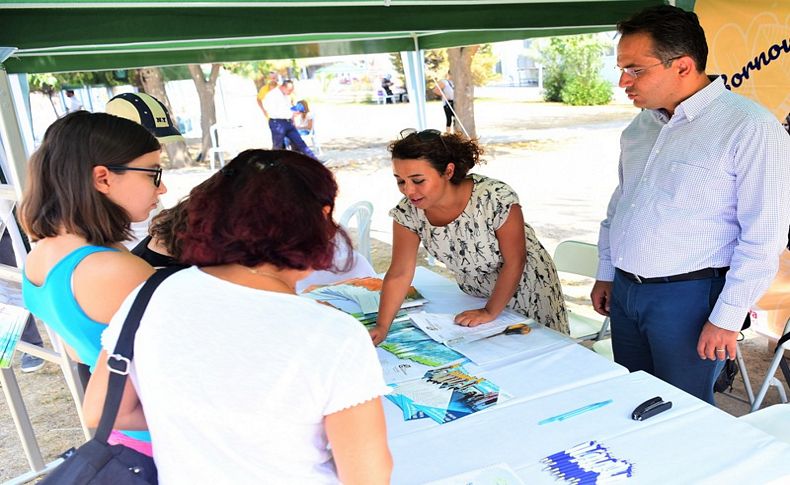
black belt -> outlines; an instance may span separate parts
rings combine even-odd
[[[660,277],[644,277],[618,269],[615,270],[630,281],[641,284],[660,283],[687,281],[721,277],[725,275],[730,267],[723,267],[721,268],[706,268],[691,272],[676,275]]]

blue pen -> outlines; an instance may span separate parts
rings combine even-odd
[[[552,422],[561,421],[584,413],[590,411],[595,410],[602,407],[608,405],[614,401],[610,398],[609,400],[593,403],[571,411],[544,419],[538,422],[538,425],[544,425]]]

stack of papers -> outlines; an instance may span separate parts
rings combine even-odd
[[[6,368],[10,367],[16,347],[26,324],[29,313],[26,309],[15,306],[0,303],[0,368]]]
[[[385,341],[380,344],[381,348],[391,353],[400,359],[407,359],[429,367],[438,367],[445,366],[466,360],[464,356],[450,348],[435,341],[419,329],[412,326],[408,315],[396,318],[393,322]]]
[[[356,278],[329,285],[313,288],[302,295],[328,303],[350,314],[376,315],[378,311],[383,280],[379,278],[368,277],[364,278]],[[426,302],[422,295],[411,285],[401,308],[409,308],[419,306]]]
[[[495,405],[500,399],[499,387],[484,378],[471,375],[460,365],[427,371],[421,379],[401,383],[393,386],[393,391],[386,397],[401,408],[405,420],[429,418],[441,424],[452,421]]]
[[[504,332],[506,328],[514,324],[525,323],[529,321],[526,317],[506,309],[493,321],[473,327],[458,326],[454,321],[455,315],[420,312],[410,314],[411,321],[435,341],[450,346],[467,343],[486,338]]]

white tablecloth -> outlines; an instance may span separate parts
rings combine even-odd
[[[501,337],[523,341],[525,352],[481,366],[466,364],[470,372],[486,377],[512,395],[512,399],[481,412],[441,425],[426,419],[404,422],[400,410],[390,402],[385,403],[390,447],[395,462],[393,484],[419,484],[500,463],[509,464],[526,483],[556,483],[539,462],[541,458],[591,439],[605,444],[614,457],[634,463],[634,477],[624,483],[764,483],[772,481],[790,483],[790,446],[777,441],[760,431],[660,380],[643,372],[628,374],[624,368],[600,357],[564,336],[543,328],[538,328],[528,335]],[[431,302],[428,311],[448,313],[480,306],[482,300],[462,294],[454,283],[423,268],[418,268],[414,284]],[[630,416],[635,406],[657,395],[673,402],[673,409],[642,422],[633,421]],[[538,426],[539,420],[593,403],[613,399],[611,404],[563,421]]]

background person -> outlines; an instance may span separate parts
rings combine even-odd
[[[154,97],[145,93],[122,93],[111,98],[106,105],[105,109],[106,113],[128,119],[141,125],[154,135],[162,146],[169,143],[184,142],[184,138],[174,124],[166,107],[163,103]],[[143,239],[147,236],[149,226],[151,222],[151,216],[144,221],[139,222],[133,221],[131,225],[132,237],[123,243],[127,248],[132,249]],[[161,207],[161,205],[150,214],[155,215]]]
[[[260,89],[257,94],[256,99],[257,104],[261,110],[265,118],[268,120],[270,116],[267,112],[263,105],[263,100],[268,92],[278,87],[279,84],[278,79],[278,75],[274,70],[268,73],[267,79],[265,83]]]
[[[456,324],[473,326],[493,320],[507,307],[563,333],[569,333],[564,300],[555,266],[530,226],[524,222],[518,197],[507,184],[484,176],[468,173],[479,161],[482,150],[475,141],[456,135],[442,135],[438,130],[403,130],[402,138],[390,144],[394,175],[400,191],[405,196],[390,213],[393,218],[392,262],[384,278],[377,325],[370,332],[375,344],[383,341],[412,281],[420,242],[438,260],[444,263],[454,274],[461,290],[470,295],[489,299],[485,307],[460,313],[455,318]]]
[[[298,101],[291,109],[293,112],[293,122],[300,135],[305,136],[309,135],[313,129],[314,116],[310,109],[308,102],[304,99]]]
[[[384,92],[385,100],[386,104],[394,104],[393,96],[392,87],[394,83],[391,79],[391,74],[386,74],[382,79],[381,83],[381,87]]]
[[[79,98],[75,94],[74,90],[70,89],[66,91],[66,96],[68,99],[68,105],[66,113],[72,113],[83,109],[83,105]]]
[[[450,72],[448,71],[445,79],[439,80],[434,88],[434,93],[438,96],[440,96],[443,102],[443,108],[446,120],[446,124],[445,133],[454,133],[454,122],[455,118],[454,109],[454,84],[451,78]]]
[[[266,111],[269,115],[269,126],[272,137],[272,147],[276,150],[280,150],[285,148],[285,141],[286,137],[295,150],[311,157],[316,158],[312,151],[307,146],[301,137],[292,120],[293,113],[291,110],[292,105],[290,96],[294,90],[293,81],[289,80],[285,80],[277,89],[274,89],[267,93],[263,101],[263,105]]]
[[[338,187],[330,171],[315,160],[292,151],[249,150],[242,153],[189,197],[187,230],[181,239],[182,260],[196,265],[166,279],[152,297],[137,334],[131,376],[134,387],[127,386],[116,425],[149,428],[155,438],[155,456],[160,483],[321,483],[388,484],[392,465],[386,442],[385,423],[379,396],[388,392],[377,357],[363,326],[344,313],[295,294],[295,283],[315,269],[331,269],[337,235],[348,241],[331,216]],[[84,407],[88,423],[96,424],[101,416],[108,378],[107,365],[99,365],[88,389]],[[104,348],[112,351],[134,297],[133,293],[114,318],[103,338]],[[256,370],[239,374],[239,368]],[[221,357],[233,353],[233,360]]]
[[[33,314],[48,324],[64,341],[72,358],[84,364],[79,370],[84,384],[88,374],[85,369],[94,365],[100,351],[100,335],[126,296],[153,272],[153,268],[127,251],[120,243],[129,237],[131,221],[145,220],[167,188],[161,182],[160,145],[153,135],[137,123],[107,114],[78,111],[58,120],[49,127],[39,148],[30,159],[28,178],[20,210],[21,222],[30,239],[37,243],[27,258],[23,274],[22,288],[25,305]],[[150,443],[145,443],[146,435],[114,433],[110,436],[112,443],[123,444],[150,455]]]
[[[720,78],[706,76],[707,43],[696,14],[670,6],[651,7],[618,24],[620,35],[616,59],[621,69],[620,84],[635,106],[643,109],[621,135],[620,182],[612,196],[599,236],[600,265],[591,297],[595,310],[610,317],[615,361],[632,371],[643,370],[714,405],[713,385],[727,357],[735,359],[738,332],[748,311],[773,280],[785,242],[784,233],[790,221],[790,173],[787,168],[790,139],[770,112],[751,101],[727,90]]]

